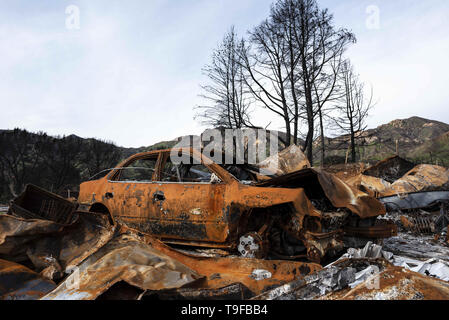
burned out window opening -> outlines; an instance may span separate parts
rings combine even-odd
[[[95,174],[88,179],[88,181],[98,180],[108,175],[111,171],[115,170],[119,170],[121,168],[110,168],[101,171]]]
[[[167,159],[163,167],[160,181],[165,182],[192,183],[219,183],[221,182],[220,178],[203,164],[191,164],[194,162],[192,161],[188,164],[180,163],[182,164],[175,164],[169,159]]]
[[[115,176],[115,181],[122,182],[151,182],[155,171],[157,159],[151,158],[145,158],[143,159],[138,159],[130,163],[126,166],[118,169],[118,171]]]

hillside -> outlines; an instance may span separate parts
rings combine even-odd
[[[408,155],[412,159],[416,161],[428,163],[434,163],[445,166],[449,166],[449,132],[447,132],[427,142],[412,148]]]
[[[175,140],[165,141],[159,142],[153,145],[145,147],[134,148],[116,147],[120,150],[122,159],[125,159],[134,154],[138,153],[151,151],[156,150],[168,149],[173,147],[177,142],[176,138]]]
[[[449,165],[449,138],[449,125],[442,122],[417,117],[413,117],[408,119],[395,120],[374,129],[367,130],[360,135],[358,140],[359,144],[358,150],[360,161],[375,161],[380,160],[395,154],[397,147],[399,155],[403,157],[418,163],[424,162],[441,164],[447,166]],[[326,143],[327,149],[330,150],[326,155],[337,157],[344,159],[348,148],[349,136],[342,136],[332,139],[327,138]],[[320,153],[317,152],[317,159]]]
[[[12,130],[0,130],[0,203],[5,203],[10,199],[18,195],[28,183],[37,185],[61,195],[67,195],[70,189],[72,194],[76,193],[81,182],[86,180],[103,170],[114,167],[121,161],[133,154],[145,151],[169,148],[175,144],[177,140],[158,143],[152,146],[137,148],[127,148],[119,147],[111,142],[90,138],[82,138],[75,135],[53,137],[42,132],[34,133],[19,129]]]
[[[82,138],[75,135],[56,137],[49,136],[42,132],[33,133],[18,129],[13,130],[0,130],[0,203],[9,200],[14,194],[18,194],[27,183],[34,183],[55,192],[62,194],[67,193],[67,189],[76,190],[81,182],[102,170],[113,167],[120,161],[133,154],[146,151],[171,148],[177,143],[178,139],[163,141],[147,147],[133,148],[119,147],[110,142],[91,138]],[[415,163],[429,163],[449,166],[449,125],[441,122],[417,117],[407,119],[397,120],[363,132],[358,139],[359,143],[358,149],[359,161],[370,163],[386,158],[395,154],[397,144],[399,155]],[[348,147],[349,136],[342,136],[331,139],[325,138],[327,163],[344,163]],[[315,148],[315,165],[320,165],[320,146],[317,140]],[[278,134],[285,140],[285,133]],[[279,150],[284,147],[280,143]]]

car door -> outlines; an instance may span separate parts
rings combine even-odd
[[[162,159],[160,175],[155,178],[152,199],[154,210],[151,210],[152,218],[151,229],[153,233],[165,239],[176,239],[186,241],[224,243],[228,235],[228,224],[224,216],[223,207],[226,184],[214,175],[213,171],[207,166],[203,164],[197,165],[175,165],[171,161],[169,152],[165,152]]]
[[[114,218],[119,222],[123,223],[132,228],[145,232],[151,233],[150,222],[152,216],[154,216],[154,212],[150,212],[155,209],[151,198],[154,191],[154,185],[152,181],[156,171],[158,161],[159,153],[153,153],[148,155],[142,156],[131,160],[116,171],[108,182],[107,191],[104,197],[104,201],[111,210]]]

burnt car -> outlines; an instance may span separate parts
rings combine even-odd
[[[261,176],[253,167],[245,165],[219,165],[195,150],[182,148],[147,152],[134,155],[120,163],[116,168],[110,169],[101,177],[95,177],[80,185],[79,203],[83,209],[108,215],[112,223],[119,223],[157,237],[169,244],[235,250],[245,257],[264,258],[268,256],[289,259],[307,258],[318,263],[326,256],[334,254],[343,249],[345,239],[359,239],[370,240],[391,237],[396,231],[393,224],[378,224],[377,217],[386,213],[383,204],[373,197],[351,188],[333,175],[314,168],[305,169],[278,177]],[[172,163],[170,155],[172,151],[183,155],[190,160],[181,164]]]

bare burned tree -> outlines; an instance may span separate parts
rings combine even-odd
[[[344,93],[343,87],[338,80],[342,71],[342,67],[344,63],[343,56],[343,50],[338,50],[341,52],[335,55],[323,73],[316,80],[313,85],[313,94],[315,109],[315,117],[317,117],[319,122],[319,133],[321,148],[321,165],[324,165],[326,152],[325,139],[325,119],[332,121],[330,114],[334,106],[330,103],[337,101],[343,97]]]
[[[319,9],[315,0],[279,0],[272,8],[268,19],[250,33],[250,41],[252,47],[246,46],[242,60],[248,73],[247,84],[257,101],[261,102],[263,106],[282,118],[285,124],[287,136],[293,135],[293,143],[298,143],[298,133],[300,122],[304,121],[307,125],[307,133],[303,148],[307,153],[308,160],[313,164],[313,146],[316,116],[321,114],[321,120],[323,107],[334,97],[334,91],[342,55],[349,44],[355,41],[355,36],[350,32],[344,29],[336,29],[333,25],[333,17],[328,11]]]
[[[213,52],[211,64],[204,67],[202,72],[209,78],[209,84],[201,86],[205,94],[201,95],[209,104],[197,107],[198,112],[195,118],[201,118],[203,124],[210,125],[214,127],[236,128],[253,127],[249,118],[251,102],[251,98],[248,94],[245,83],[242,65],[239,60],[240,56],[238,52],[243,44],[243,42],[238,40],[234,27],[231,27],[230,31],[226,34],[221,44]]]
[[[80,157],[80,161],[87,172],[81,172],[83,178],[87,179],[98,173],[103,170],[107,169],[112,168],[117,164],[121,157],[121,153],[119,149],[115,146],[113,142],[104,141],[95,139],[90,139],[85,142],[85,151]]]
[[[213,102],[211,106],[200,107],[202,119],[206,119],[205,123],[225,127],[251,127],[247,104],[241,103],[251,101],[256,106],[268,110],[281,119],[285,127],[286,141],[281,141],[286,145],[299,144],[299,136],[305,127],[303,148],[311,164],[313,164],[313,148],[318,126],[321,139],[322,162],[324,162],[325,152],[324,139],[325,135],[324,122],[326,115],[335,104],[331,104],[345,92],[340,90],[342,86],[338,80],[344,53],[348,46],[356,41],[354,34],[345,29],[335,27],[332,15],[325,9],[320,9],[316,0],[279,0],[271,7],[270,16],[250,32],[248,39],[237,42],[234,30],[227,34],[223,42],[214,53],[212,65],[206,68],[206,73],[210,78],[212,85],[205,86],[206,98]]]
[[[13,130],[0,130],[0,178],[0,201],[5,202],[19,195],[24,189],[27,184],[34,184],[59,194],[68,189],[76,189],[82,180],[86,180],[96,172],[112,167],[121,159],[122,151],[112,143],[90,139],[84,139],[74,136],[52,137],[42,132],[34,133],[19,129]]]
[[[297,85],[298,89],[302,91],[304,95],[302,106],[307,122],[307,133],[303,148],[306,152],[309,160],[313,165],[313,147],[315,124],[315,116],[319,114],[323,107],[329,100],[335,87],[332,77],[336,75],[332,70],[335,66],[335,61],[339,59],[346,48],[349,44],[355,41],[355,36],[350,32],[345,29],[336,29],[333,24],[333,16],[329,13],[327,9],[321,10],[318,6],[316,0],[280,0],[277,5],[280,9],[280,13],[287,11],[292,12],[289,14],[281,14],[279,20],[282,16],[288,19],[288,24],[292,25],[293,36],[298,52],[299,61],[297,71],[299,77]]]
[[[282,142],[287,146],[292,143],[291,138],[291,131],[292,113],[289,95],[289,87],[288,50],[283,33],[278,24],[269,19],[267,19],[250,33],[250,45],[242,47],[240,53],[242,63],[246,73],[245,82],[253,96],[260,106],[267,109],[283,119],[286,131],[286,140]]]
[[[41,160],[40,168],[44,173],[39,185],[49,186],[50,191],[58,193],[63,192],[63,187],[71,182],[80,180],[80,174],[77,168],[79,157],[82,151],[83,144],[81,139],[75,136],[52,137],[43,134],[34,145]]]
[[[4,177],[6,180],[9,193],[14,197],[21,193],[27,183],[35,183],[39,181],[42,170],[39,170],[40,158],[35,147],[36,137],[29,135],[27,131],[18,129],[16,129],[9,131],[4,131],[0,133],[0,156],[0,161],[2,164]]]
[[[370,94],[367,97],[364,83],[360,79],[358,75],[354,71],[353,67],[349,61],[345,61],[343,65],[342,71],[340,76],[340,80],[344,89],[344,94],[337,106],[339,113],[335,118],[335,125],[344,133],[348,134],[350,139],[351,161],[355,163],[357,159],[356,144],[356,140],[359,134],[367,128],[366,122],[370,109],[374,106],[373,99],[373,91],[371,87]]]
[[[5,176],[5,167],[0,158],[0,203],[5,203],[9,200],[6,195],[9,193],[7,186],[7,180]],[[1,136],[1,132],[0,134]]]

